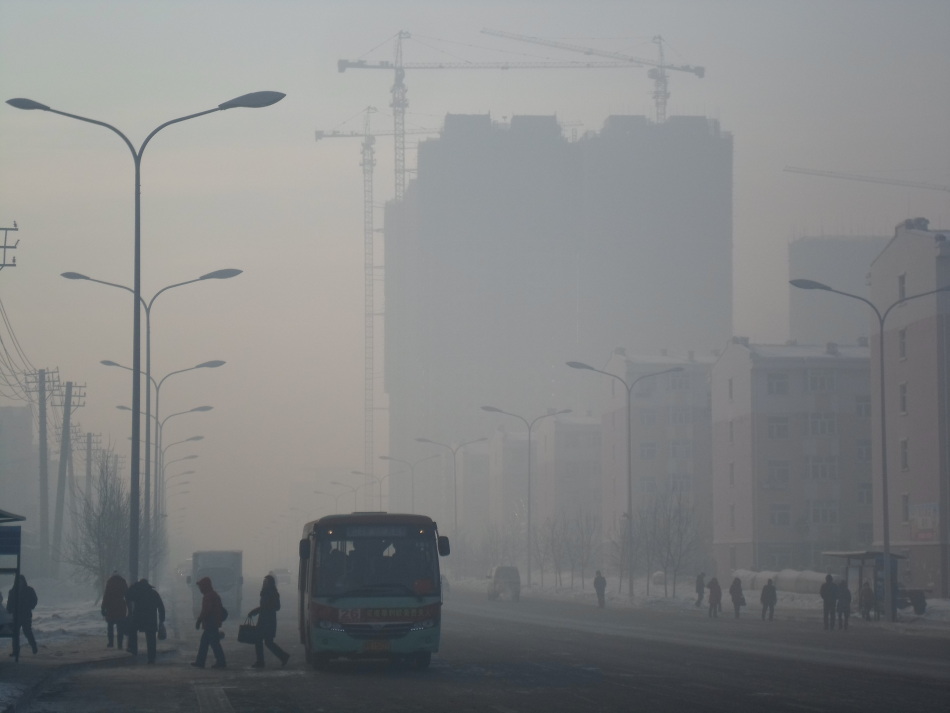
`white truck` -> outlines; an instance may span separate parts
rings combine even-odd
[[[196,583],[205,577],[210,577],[214,590],[221,596],[222,603],[229,613],[229,619],[243,619],[243,615],[241,602],[243,585],[242,563],[243,555],[242,551],[198,551],[193,553],[191,575],[186,579],[192,590],[193,612],[196,618],[200,613],[203,596]]]

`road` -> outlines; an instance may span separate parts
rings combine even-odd
[[[853,621],[849,632],[824,632],[813,613],[779,613],[772,623],[754,616],[709,618],[700,610],[597,609],[588,605],[522,597],[521,602],[487,601],[482,593],[453,591],[444,608],[442,649],[425,672],[372,663],[341,662],[325,672],[314,671],[304,662],[293,619],[295,592],[285,592],[278,639],[293,655],[285,670],[269,653],[265,670],[250,669],[254,650],[233,640],[237,617],[226,626],[227,671],[189,668],[198,641],[192,628],[181,630],[181,654],[162,658],[156,666],[136,665],[82,670],[61,679],[35,700],[29,713],[85,713],[95,711],[266,713],[312,711],[365,713],[423,711],[529,713],[559,711],[769,711],[859,711],[863,713],[950,710],[950,633]]]

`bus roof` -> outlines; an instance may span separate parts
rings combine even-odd
[[[435,526],[435,522],[429,517],[424,515],[380,512],[355,512],[348,514],[337,514],[325,516],[307,523],[304,527],[302,536],[307,537],[317,526],[337,526],[343,524],[406,524],[418,526],[426,526],[431,525]]]

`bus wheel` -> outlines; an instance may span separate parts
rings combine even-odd
[[[431,660],[431,652],[422,652],[424,653],[419,653],[415,656],[414,665],[417,670],[425,670],[429,667]]]

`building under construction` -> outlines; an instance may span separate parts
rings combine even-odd
[[[576,359],[601,367],[619,345],[638,353],[708,351],[724,346],[732,333],[732,137],[713,120],[697,116],[672,116],[660,124],[642,116],[609,116],[601,130],[570,141],[552,116],[517,116],[501,124],[487,115],[448,115],[441,136],[419,144],[417,177],[407,184],[403,200],[389,204],[385,218],[385,382],[390,408],[390,453],[407,459],[418,457],[418,437],[454,444],[487,434],[497,421],[478,408],[486,403],[531,417],[552,408],[586,409],[602,391],[594,384],[582,384],[564,362]],[[407,508],[410,488],[393,473],[391,509]],[[417,511],[428,504],[416,483]]]

